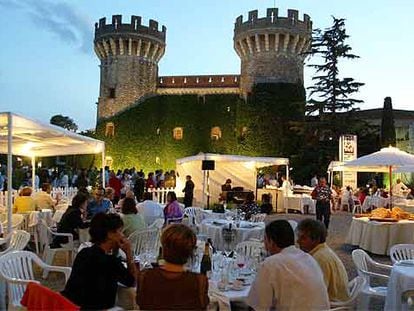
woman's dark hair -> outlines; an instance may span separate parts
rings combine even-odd
[[[135,200],[132,198],[131,198],[125,197],[122,204],[122,209],[121,209],[123,214],[136,214],[137,212],[136,203],[135,205]]]
[[[82,204],[86,201],[88,200],[89,196],[86,194],[82,192],[79,192],[73,197],[71,205],[73,209],[74,208],[75,208],[79,209]]]
[[[267,238],[271,240],[280,248],[285,248],[289,246],[294,245],[294,232],[290,224],[287,220],[275,220],[267,225],[265,229],[265,233]]]
[[[169,191],[167,194],[167,199],[170,195],[171,200],[173,201],[177,200],[177,197],[174,191]]]
[[[297,231],[301,231],[307,234],[312,241],[318,241],[319,243],[323,243],[326,241],[327,231],[325,225],[320,221],[314,219],[308,218],[303,220],[299,223],[297,227]]]
[[[97,213],[92,219],[90,224],[89,233],[91,238],[90,241],[95,244],[100,244],[104,242],[107,238],[109,232],[118,230],[118,229],[123,227],[123,222],[121,218],[117,214],[113,214]]]
[[[161,237],[161,241],[164,259],[169,263],[182,265],[186,263],[189,258],[192,257],[196,244],[197,239],[194,233],[190,228],[185,225],[181,224],[173,224],[168,226],[164,229]]]

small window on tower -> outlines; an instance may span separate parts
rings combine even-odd
[[[181,127],[177,127],[173,129],[173,138],[176,140],[182,140],[183,138],[183,128]]]
[[[113,137],[114,135],[114,129],[115,131],[114,123],[112,122],[108,122],[107,124],[106,122],[105,135],[107,137]]]
[[[211,130],[211,139],[214,140],[219,140],[221,138],[222,134],[220,127],[213,127]]]
[[[109,88],[109,98],[115,98],[116,92],[115,93],[115,88]]]

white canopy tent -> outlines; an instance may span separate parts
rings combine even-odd
[[[105,143],[101,141],[77,134],[56,126],[39,122],[17,114],[9,112],[4,112],[0,114],[0,153],[7,154],[8,204],[7,202],[8,214],[8,230],[10,233],[12,206],[12,198],[11,194],[12,188],[12,155],[31,157],[32,161],[32,178],[33,184],[35,179],[35,157],[41,157],[80,154],[91,154],[102,153],[102,163],[104,163],[105,157]],[[105,182],[103,173],[103,186]]]
[[[176,167],[178,175],[177,182],[177,188],[179,192],[184,188],[186,175],[191,175],[195,186],[194,196],[196,204],[205,203],[205,199],[208,191],[213,203],[216,202],[221,192],[221,185],[225,183],[226,179],[231,178],[233,187],[238,186],[242,187],[247,190],[256,191],[256,183],[257,171],[259,168],[276,165],[281,165],[286,166],[286,176],[289,177],[289,159],[285,158],[263,157],[253,157],[233,155],[226,155],[205,153],[201,153],[197,155],[183,158],[176,160]],[[202,160],[215,160],[215,171],[209,171],[209,187],[207,187],[206,171],[202,170]]]
[[[331,161],[328,166],[327,173],[328,171],[328,181],[332,186],[333,180],[333,173],[336,172],[371,172],[386,173],[388,172],[388,168],[383,166],[377,165],[373,165],[371,166],[367,165],[355,167],[353,166],[346,166],[345,163],[347,162],[337,161]]]

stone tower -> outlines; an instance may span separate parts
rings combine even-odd
[[[311,41],[312,23],[309,16],[305,14],[302,22],[298,18],[298,11],[294,10],[288,10],[288,17],[278,17],[278,8],[268,8],[266,17],[258,18],[258,11],[256,10],[249,12],[247,21],[243,22],[243,16],[240,16],[236,19],[234,31],[234,47],[241,60],[241,66],[240,89],[242,94],[247,95],[251,90],[253,85],[257,83],[303,83],[304,52],[309,48]]]
[[[141,25],[141,16],[132,16],[130,24],[122,24],[122,15],[113,15],[111,24],[106,24],[106,18],[102,18],[95,25],[95,32],[94,47],[97,55],[101,61],[100,70],[100,93],[98,103],[98,120],[110,117],[127,108],[143,96],[156,92],[157,79],[158,75],[158,63],[165,51],[166,27],[162,26],[161,32],[158,28],[158,22],[153,20],[149,20],[149,26]]]

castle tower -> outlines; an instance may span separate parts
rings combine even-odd
[[[298,18],[298,11],[294,10],[288,10],[288,17],[278,17],[278,8],[268,8],[266,17],[258,18],[258,11],[256,10],[249,12],[247,21],[243,22],[243,16],[240,16],[236,19],[234,31],[234,47],[241,60],[241,70],[240,87],[241,93],[245,95],[250,92],[254,84],[259,83],[303,83],[303,78],[304,52],[308,50],[311,42],[312,23],[309,16],[305,14],[302,22]]]
[[[141,25],[141,16],[132,16],[130,24],[122,24],[122,15],[113,15],[111,24],[106,24],[106,18],[102,18],[95,25],[95,32],[94,47],[97,55],[101,61],[100,69],[100,93],[98,103],[98,119],[110,117],[127,108],[137,100],[146,95],[156,92],[157,79],[158,75],[158,63],[165,51],[166,26],[162,26],[161,32],[158,28],[158,22],[153,20],[149,20],[149,26]]]

